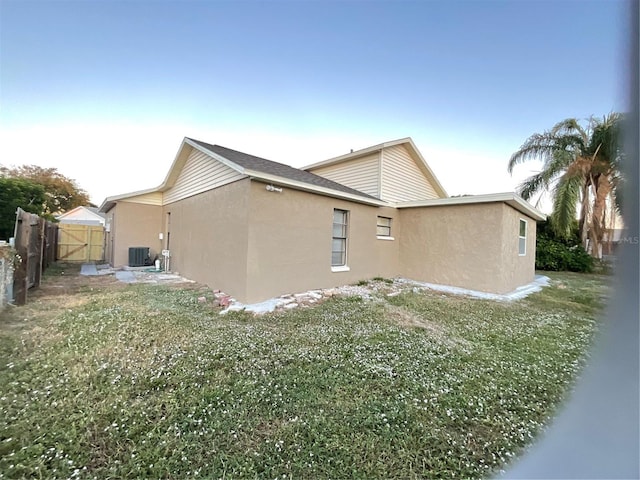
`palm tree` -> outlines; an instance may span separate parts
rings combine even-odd
[[[590,118],[585,129],[576,119],[570,118],[557,123],[551,130],[531,135],[509,161],[508,170],[511,174],[515,166],[529,160],[538,159],[543,161],[543,167],[541,171],[525,180],[518,188],[518,193],[526,200],[543,191],[549,191],[553,199],[553,208],[550,221],[555,232],[563,236],[568,236],[579,211],[578,224],[579,234],[584,247],[589,249],[593,257],[599,257],[606,224],[609,218],[618,208],[619,197],[616,192],[621,186],[620,164],[621,154],[619,143],[622,115],[614,112],[600,119]]]

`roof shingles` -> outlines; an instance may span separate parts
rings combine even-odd
[[[370,199],[378,199],[372,196],[315,174],[283,164],[241,152],[217,145],[213,145],[190,138],[187,139],[197,144],[205,149],[218,155],[244,168],[270,175],[278,176],[287,179],[333,190]]]

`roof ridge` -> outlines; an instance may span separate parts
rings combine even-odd
[[[204,146],[207,145],[213,147],[224,149],[235,153],[247,156],[266,161],[273,163],[300,170],[299,168],[280,162],[269,159],[237,150],[222,145],[216,144],[211,144],[193,139],[191,140],[200,144]]]

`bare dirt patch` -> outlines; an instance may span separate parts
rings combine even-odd
[[[114,270],[108,274],[94,275],[80,275],[81,265],[73,263],[64,263],[58,262],[53,264],[44,272],[42,280],[39,286],[28,291],[27,304],[19,307],[9,305],[0,314],[0,327],[8,329],[24,328],[27,323],[32,323],[42,318],[49,317],[52,311],[62,311],[79,307],[91,301],[90,293],[106,290],[126,290],[130,284],[117,280]],[[135,272],[136,283],[149,283],[166,285],[171,288],[209,290],[207,286],[173,275],[156,274],[147,272]]]
[[[390,321],[394,322],[403,327],[408,328],[419,328],[424,330],[431,336],[441,342],[450,346],[457,347],[470,347],[471,345],[469,341],[453,335],[444,326],[428,320],[405,308],[389,304],[385,304],[385,308],[387,313],[387,317]]]

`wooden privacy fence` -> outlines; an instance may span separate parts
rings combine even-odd
[[[104,256],[104,227],[100,226],[93,226],[77,224],[59,224],[58,251],[57,259],[72,262],[81,262],[102,261]]]
[[[15,248],[17,256],[13,287],[14,293],[14,301],[16,305],[25,305],[27,298],[27,291],[31,288],[39,285],[42,273],[50,264],[56,260],[57,236],[58,225],[48,221],[38,216],[24,211],[18,207],[15,228]]]
[[[0,241],[0,312],[4,308],[7,303],[13,299],[13,271],[14,255],[13,248],[3,242]]]

